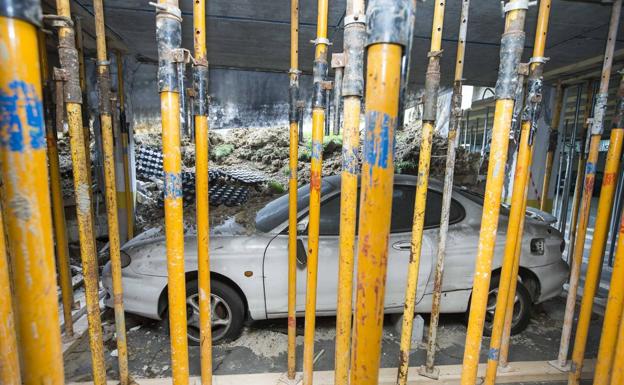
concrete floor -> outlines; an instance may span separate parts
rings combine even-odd
[[[213,352],[214,374],[230,374],[276,372],[284,372],[286,368],[287,337],[285,319],[257,322],[250,322],[238,340],[216,345]],[[134,378],[171,377],[169,340],[166,324],[129,315],[127,317],[130,372]],[[565,299],[557,298],[535,307],[532,321],[526,331],[512,338],[510,361],[550,360],[555,358],[558,350]],[[442,317],[438,337],[438,349],[436,364],[461,364],[466,330],[462,315],[447,315]],[[324,317],[317,320],[315,353],[323,352],[316,363],[315,370],[332,370],[334,365],[335,339],[335,317]],[[85,381],[91,378],[91,369],[88,339],[85,334],[65,355],[66,381]],[[381,367],[397,367],[400,337],[393,327],[393,317],[388,316],[385,321],[382,345]],[[105,353],[109,378],[117,378],[116,345],[113,337],[114,325],[108,313],[105,322]],[[586,357],[596,357],[602,320],[598,315],[592,321]],[[200,375],[199,356],[199,347],[189,346],[190,370],[191,375]],[[424,363],[426,353],[424,344],[415,347],[410,357],[411,367]],[[299,319],[297,345],[298,371],[301,367],[303,339],[303,319]],[[484,338],[481,354],[481,362],[485,361],[490,338]],[[429,324],[426,316],[425,325]]]

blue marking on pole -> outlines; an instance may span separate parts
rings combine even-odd
[[[7,148],[11,151],[20,152],[24,152],[24,124],[29,127],[28,134],[30,137],[30,147],[36,150],[44,148],[46,144],[44,130],[43,108],[42,103],[36,92],[33,84],[29,84],[21,80],[14,80],[8,84],[8,92],[4,89],[0,89],[0,147]],[[26,118],[25,122],[21,119],[24,114]]]
[[[587,162],[586,165],[586,171],[585,169],[586,174],[595,174],[596,170],[596,166],[595,164],[591,162]]]
[[[175,199],[183,197],[182,180],[180,173],[165,173],[165,185],[164,187],[165,199]]]
[[[311,148],[311,156],[312,158],[320,161],[322,158],[323,149],[323,145],[322,142],[316,141],[312,141]]]
[[[498,361],[499,359],[499,354],[500,350],[498,349],[490,348],[488,354],[488,358],[489,360]]]
[[[366,138],[364,152],[364,159],[368,164],[386,169],[390,166],[393,158],[395,147],[394,138],[392,134],[396,125],[396,119],[384,113],[375,111],[371,111],[367,114],[366,125]],[[375,133],[375,129],[378,124],[380,125],[379,133]]]
[[[357,174],[359,166],[357,149],[349,148],[343,146],[342,153],[342,168],[343,170],[352,174]]]

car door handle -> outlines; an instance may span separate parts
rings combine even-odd
[[[393,244],[392,243],[392,248],[396,250],[411,250],[411,242],[407,241],[400,241]]]

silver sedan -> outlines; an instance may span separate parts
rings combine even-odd
[[[272,200],[257,213],[253,234],[211,235],[210,245],[213,337],[215,341],[237,338],[246,319],[256,320],[287,317],[288,219],[288,195]],[[527,211],[521,257],[512,333],[523,331],[530,320],[531,306],[559,295],[568,276],[568,267],[562,258],[564,243],[561,233],[551,227],[552,216],[536,210]],[[441,308],[441,313],[464,313],[469,309],[481,219],[483,197],[457,187],[452,195]],[[164,236],[150,236],[149,232],[140,235],[123,246],[121,252],[125,311],[154,319],[162,319],[167,309],[167,262]],[[403,313],[407,266],[409,258],[416,177],[395,175],[385,303],[385,313]],[[323,178],[322,191],[318,274],[317,315],[335,315],[337,302],[340,199],[340,175]],[[442,194],[442,184],[432,181],[429,186],[417,292],[416,312],[428,313],[431,309],[435,263]],[[185,237],[185,261],[189,339],[192,344],[199,341],[198,316],[197,252],[195,234]],[[297,312],[303,315],[306,290],[306,262],[309,185],[298,189],[298,231]],[[486,334],[491,325],[504,248],[509,210],[502,206],[492,271],[491,287],[486,328]],[[109,263],[104,267],[103,282],[106,291],[105,304],[113,306],[111,273]]]

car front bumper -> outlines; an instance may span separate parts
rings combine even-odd
[[[162,306],[159,302],[164,289],[166,288],[168,278],[164,277],[151,276],[136,274],[128,267],[122,270],[123,304],[126,312],[154,319],[161,319],[161,314]],[[104,300],[105,305],[109,307],[114,307],[114,300],[112,284],[112,275],[110,261],[104,267],[102,275],[102,283],[106,293]]]

